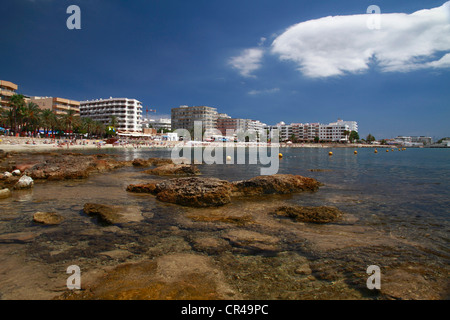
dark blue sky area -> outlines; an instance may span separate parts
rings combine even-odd
[[[203,105],[212,106],[234,117],[257,119],[269,124],[299,122],[318,122],[327,123],[341,119],[358,121],[361,137],[371,133],[378,138],[388,138],[400,135],[426,135],[438,138],[449,135],[450,69],[427,69],[409,72],[380,72],[375,68],[363,73],[327,78],[309,78],[302,74],[292,62],[282,61],[274,54],[265,54],[260,66],[251,77],[245,77],[230,66],[229,60],[248,48],[257,48],[262,37],[267,38],[263,45],[268,50],[274,38],[296,23],[328,16],[364,14],[373,1],[356,0],[330,1],[207,0],[97,1],[15,0],[1,2],[0,39],[0,79],[18,83],[20,93],[28,95],[55,96],[78,100],[114,97],[137,98],[144,106],[158,110],[156,114],[170,114],[170,109],[182,105]],[[397,12],[412,13],[418,10],[442,6],[445,1],[429,1],[400,0],[396,1],[378,1],[377,5],[385,12]],[[81,8],[81,30],[67,30],[67,7],[74,4]]]

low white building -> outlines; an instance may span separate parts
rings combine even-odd
[[[83,118],[90,118],[95,121],[99,121],[109,126],[111,120],[111,116],[117,116],[118,124],[117,128],[119,132],[142,132],[141,119],[142,121],[142,103],[136,99],[120,98],[114,98],[110,97],[109,99],[100,99],[84,101],[80,102],[80,116]]]
[[[169,118],[157,118],[155,119],[144,119],[142,122],[142,126],[146,128],[151,128],[156,129],[159,133],[160,129],[171,130],[171,119]]]

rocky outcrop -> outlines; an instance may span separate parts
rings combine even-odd
[[[101,172],[113,170],[125,166],[130,166],[132,162],[120,161],[99,155],[89,155],[67,154],[65,155],[54,156],[41,163],[35,165],[25,171],[27,175],[34,179],[58,180],[71,179],[81,179],[86,178],[93,172]]]
[[[334,222],[340,219],[344,213],[338,209],[334,207],[322,206],[315,207],[295,206],[283,206],[275,209],[274,215],[279,216],[287,217],[299,222],[313,223],[322,224],[327,223]]]
[[[231,202],[230,182],[214,178],[203,178],[191,177],[189,178],[185,178],[171,179],[157,184],[154,193],[159,201],[173,203],[185,206],[198,207],[210,207],[221,206]]]
[[[132,161],[132,165],[138,167],[143,167],[156,166],[156,167],[165,165],[169,164],[173,164],[173,162],[171,159],[157,158],[150,158],[146,160],[141,158],[137,158]]]
[[[157,192],[157,187],[158,182],[154,182],[152,183],[142,184],[132,185],[128,185],[126,189],[126,191],[130,192],[139,193],[145,193],[156,194]]]
[[[31,177],[24,175],[17,181],[18,182],[14,185],[14,189],[19,189],[17,190],[25,189],[29,189],[33,187],[34,183],[33,179]]]
[[[212,207],[225,205],[231,202],[232,197],[244,197],[271,194],[286,194],[304,191],[315,191],[319,188],[320,183],[314,179],[291,175],[277,175],[267,177],[265,176],[253,178],[249,180],[235,182],[231,182],[214,178],[195,177],[181,178],[175,178],[160,182],[155,181],[145,184],[129,185],[126,191],[140,193],[150,193],[156,195],[157,199],[164,202],[174,203],[185,206],[198,207]]]
[[[246,180],[233,182],[233,196],[241,196],[246,197],[251,196],[273,194],[288,194],[306,191],[317,191],[321,183],[314,179],[297,175],[285,174],[275,174],[277,175],[265,176],[259,176]]]
[[[37,223],[48,225],[55,225],[59,224],[64,220],[62,216],[56,213],[48,212],[36,212],[33,216],[33,221]]]
[[[221,206],[230,202],[231,200],[230,182],[214,178],[206,178],[190,177],[188,178],[177,178],[157,183],[153,183],[137,185],[129,185],[126,191],[142,193],[150,193],[156,195],[157,199],[161,201],[187,206],[196,207],[200,207]]]
[[[165,164],[149,170],[146,170],[145,173],[153,175],[164,176],[189,176],[201,174],[198,168],[194,165],[176,164]]]

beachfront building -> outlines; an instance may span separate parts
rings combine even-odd
[[[82,118],[90,118],[95,121],[99,121],[106,125],[109,125],[111,120],[111,116],[117,116],[118,124],[117,128],[119,133],[124,132],[134,133],[135,132],[142,132],[142,127],[141,123],[142,119],[142,103],[136,99],[120,98],[114,98],[110,97],[109,99],[101,99],[82,101],[80,105],[80,114]]]
[[[162,117],[161,118],[153,119],[144,119],[142,122],[142,128],[152,128],[156,130],[158,133],[162,129],[166,131],[170,131],[171,129],[171,119]]]
[[[221,114],[219,118],[217,120],[217,128],[224,136],[228,133],[232,132],[234,133],[237,131],[242,131],[242,132],[246,131],[247,123],[247,119],[233,118],[225,114]]]
[[[288,141],[297,142],[312,142],[318,139],[319,141],[328,142],[348,142],[349,132],[358,130],[358,126],[356,121],[346,121],[338,120],[337,122],[328,124],[312,123],[296,123],[286,124],[282,121],[274,126],[268,126],[265,128],[269,130],[278,129],[279,132],[280,141],[284,142]]]
[[[418,136],[399,136],[393,139],[393,144],[399,144],[405,146],[413,147],[429,145],[433,144],[433,140],[432,137]]]
[[[260,122],[262,121],[256,120],[247,119],[246,128],[246,130],[252,131],[252,130],[262,133],[266,130],[267,124]]]
[[[202,130],[217,129],[217,122],[219,115],[216,108],[204,106],[195,106],[191,107],[183,105],[177,108],[171,108],[171,124],[172,130],[181,129],[185,129],[191,131],[193,130],[195,121],[198,121],[202,123]]]
[[[328,125],[323,124],[319,126],[319,140],[327,142],[349,142],[349,136],[352,130],[357,132],[358,127],[356,123],[353,123],[349,121],[344,121],[338,120],[338,122],[332,123],[326,124]]]
[[[55,97],[44,97],[30,96],[30,101],[36,104],[39,108],[43,110],[47,109],[52,110],[55,114],[59,115],[63,115],[68,114],[70,110],[73,110],[75,116],[80,116],[80,102],[78,101],[63,98]]]
[[[17,93],[18,85],[9,81],[1,80],[0,81],[0,108],[9,109],[9,101],[11,97],[12,96]]]

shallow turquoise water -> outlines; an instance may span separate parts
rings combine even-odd
[[[324,298],[358,298],[354,291],[360,284],[334,290],[329,281],[330,274],[321,274],[331,266],[343,274],[344,284],[354,281],[354,273],[367,263],[380,259],[380,264],[395,268],[406,263],[413,263],[426,269],[435,268],[438,279],[444,279],[449,257],[450,171],[450,149],[413,149],[388,151],[381,149],[375,154],[373,149],[357,149],[357,156],[352,148],[287,148],[278,150],[284,155],[279,164],[279,173],[300,175],[315,178],[324,184],[318,192],[234,204],[223,209],[229,214],[238,214],[241,209],[252,213],[262,224],[242,228],[281,237],[281,251],[308,258],[317,280],[303,282],[294,286],[298,277],[289,270],[298,262],[285,258],[282,254],[265,260],[265,264],[252,265],[253,256],[244,254],[236,248],[232,249],[233,256],[228,255],[229,251],[210,254],[232,280],[239,268],[243,280],[236,281],[236,287],[244,287],[255,281],[259,285],[248,290],[250,299],[269,299],[283,297],[290,299],[314,298],[316,293],[312,288],[320,288]],[[0,297],[26,299],[33,290],[56,277],[64,278],[63,266],[80,263],[87,270],[128,261],[121,258],[108,258],[102,253],[120,249],[132,254],[131,259],[150,258],[171,252],[191,252],[190,240],[205,237],[214,237],[223,241],[222,234],[237,226],[193,223],[183,217],[186,209],[156,201],[152,196],[127,193],[125,189],[128,184],[141,182],[154,178],[142,173],[142,168],[130,167],[80,180],[39,183],[30,191],[15,192],[11,198],[2,200],[0,210],[0,227],[1,245],[7,254],[0,257],[5,267],[14,255],[24,256],[28,261],[57,270],[33,279],[38,283],[21,282],[14,272],[2,271]],[[297,243],[296,227],[267,221],[266,216],[259,216],[258,211],[262,213],[275,204],[292,203],[311,206],[332,205],[349,214],[357,222],[345,221],[340,225],[349,230],[367,227],[376,232],[413,243],[386,253],[384,247],[347,249],[335,251],[310,251],[309,243],[322,242],[311,233],[309,240]],[[81,211],[85,202],[103,203],[138,207],[145,219],[140,223],[107,228],[98,225]],[[246,179],[260,175],[260,165],[215,164],[211,165],[201,164],[199,168],[203,175],[232,181]],[[101,153],[115,154],[121,160],[155,157],[171,157],[170,149],[105,149]],[[66,220],[59,226],[43,227],[32,222],[32,215],[38,211],[51,211],[60,213]],[[280,277],[285,288],[261,275],[263,269]],[[306,228],[326,237],[333,228],[323,231],[319,225]],[[20,269],[23,265],[11,263],[11,269]],[[282,269],[268,268],[281,263]],[[190,214],[196,214],[195,209],[189,209]],[[229,259],[235,262],[234,266],[229,265]],[[312,285],[309,290],[301,286]],[[361,241],[362,234],[354,241]],[[34,240],[26,240],[29,235]]]

